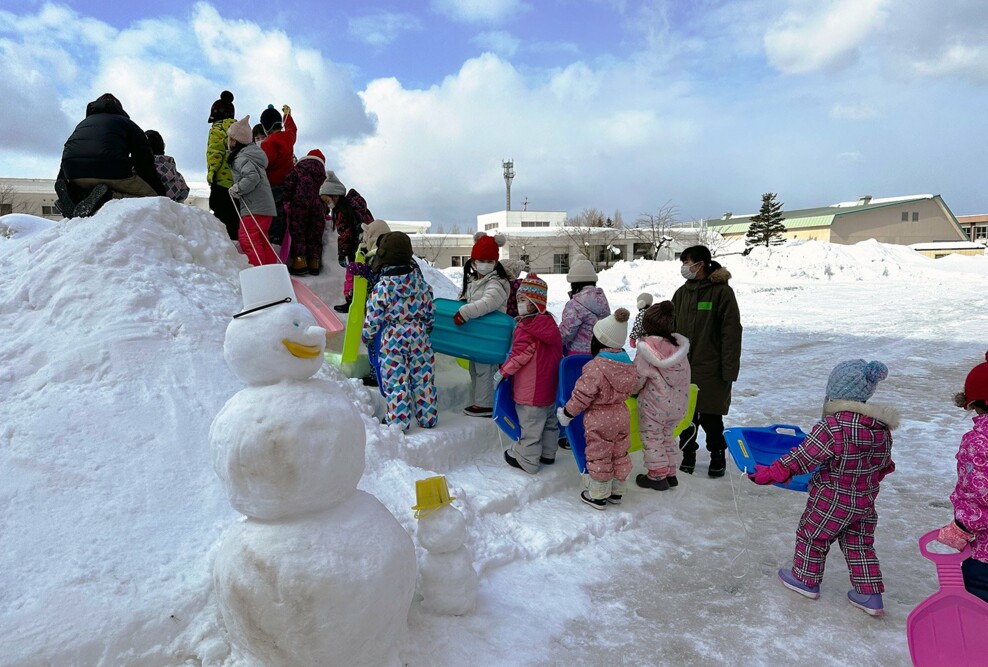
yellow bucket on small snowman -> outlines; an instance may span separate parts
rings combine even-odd
[[[445,476],[436,476],[416,481],[416,504],[411,509],[415,510],[415,518],[419,519],[429,515],[443,506],[451,503],[456,498],[450,496]]]

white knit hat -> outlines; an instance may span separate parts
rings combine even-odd
[[[584,258],[579,258],[572,266],[566,276],[567,282],[572,283],[595,283],[598,279],[597,274],[591,262]]]
[[[643,292],[638,296],[637,301],[637,306],[639,310],[645,309],[652,305],[653,301],[653,297],[651,293]]]
[[[593,327],[593,334],[602,345],[611,348],[623,348],[625,342],[628,334],[628,322],[630,315],[629,311],[624,308],[618,308],[613,314],[599,320]]]

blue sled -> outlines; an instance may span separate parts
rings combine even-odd
[[[385,396],[383,385],[381,378],[380,365],[380,355],[379,357],[381,331],[379,329],[367,347],[368,358],[372,372],[377,381],[379,390],[382,396]]]
[[[515,319],[505,313],[496,311],[468,321],[460,327],[453,322],[454,315],[466,302],[440,298],[434,300],[435,310],[435,318],[431,339],[433,351],[483,364],[501,364],[506,360],[510,350],[515,323]]]
[[[559,379],[556,402],[559,407],[564,407],[571,395],[576,382],[582,373],[583,366],[592,359],[592,355],[586,354],[563,356],[559,369]],[[569,425],[563,429],[569,441],[574,458],[581,474],[587,473],[585,450],[586,444],[582,413],[571,421]]]
[[[515,442],[520,441],[521,430],[516,407],[512,397],[512,377],[505,377],[498,385],[495,390],[493,413],[492,417],[495,423],[505,435]]]
[[[796,425],[774,424],[767,427],[742,427],[725,429],[724,435],[727,441],[728,448],[738,468],[745,473],[754,474],[756,464],[767,466],[797,447],[802,443],[807,435]],[[793,477],[784,484],[777,483],[773,486],[796,491],[807,491],[810,478],[814,472]],[[792,434],[779,431],[792,431]]]

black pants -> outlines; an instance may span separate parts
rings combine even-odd
[[[697,441],[699,429],[703,429],[706,441],[706,449],[711,452],[723,452],[728,448],[724,434],[724,424],[722,415],[695,412],[691,425],[681,433],[679,446],[686,457],[695,457],[695,453],[699,448]]]
[[[275,202],[276,214],[273,218],[268,233],[268,237],[272,244],[279,245],[283,242],[286,229],[286,221],[282,186],[271,186],[271,190]]]
[[[240,216],[238,211],[230,197],[228,188],[214,184],[210,186],[209,206],[213,213],[225,226],[231,240],[237,240],[240,223]]]
[[[973,558],[969,558],[962,563],[962,571],[965,587],[968,592],[987,602],[988,602],[988,563],[983,562]]]

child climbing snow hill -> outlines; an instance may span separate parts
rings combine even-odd
[[[962,572],[966,590],[988,603],[988,353],[985,361],[971,370],[966,379],[963,391],[955,396],[955,405],[974,412],[972,429],[963,435],[957,454],[957,484],[950,498],[954,508],[954,520],[940,530],[938,541],[961,551],[967,543],[971,544],[971,557],[962,562]]]
[[[413,417],[422,428],[433,428],[437,423],[437,394],[434,375],[434,356],[429,335],[434,321],[433,293],[414,260],[410,238],[404,232],[391,232],[381,238],[375,264],[379,277],[368,300],[362,335],[365,344],[369,344],[380,331],[380,381],[387,404],[387,420],[389,424],[397,424],[404,430],[410,428]]]
[[[507,241],[502,235],[490,236],[483,232],[477,232],[474,237],[475,241],[470,258],[464,265],[463,288],[459,299],[467,301],[459,309],[454,317],[454,322],[458,327],[471,320],[495,311],[505,312],[510,289],[510,285],[507,274],[499,261],[499,249]],[[492,415],[494,400],[494,375],[498,365],[478,363],[471,361],[469,365],[472,404],[462,410],[467,416],[488,417]]]
[[[562,342],[554,316],[546,311],[547,301],[547,284],[533,273],[520,282],[517,292],[518,315],[509,357],[494,377],[495,386],[505,377],[512,377],[512,397],[515,404],[521,429],[521,439],[504,453],[505,460],[510,465],[532,474],[538,472],[540,464],[547,465],[554,463],[558,445],[559,430],[555,413],[555,403],[558,381],[558,369],[562,356]]]
[[[321,151],[314,149],[296,163],[284,178],[282,189],[287,227],[290,233],[291,245],[291,260],[288,271],[294,275],[306,274],[317,275],[321,272],[321,260],[323,252],[323,237],[325,229],[325,208],[320,198],[319,190],[326,178],[324,163],[325,159]]]
[[[816,424],[800,446],[768,466],[757,465],[751,479],[757,484],[785,483],[793,476],[807,473],[820,466],[810,479],[807,505],[797,527],[793,568],[779,570],[778,575],[784,586],[810,599],[818,599],[827,555],[832,543],[837,541],[846,559],[853,588],[847,593],[850,604],[873,616],[884,616],[882,594],[884,588],[880,566],[874,547],[874,535],[878,517],[875,506],[881,480],[896,469],[891,457],[892,431],[899,425],[899,415],[893,408],[867,404],[879,382],[887,377],[888,368],[880,362],[857,359],[838,363],[828,379],[823,419]]]
[[[230,151],[228,158],[234,182],[229,189],[229,195],[237,200],[241,221],[238,238],[241,246],[252,266],[278,263],[278,258],[268,240],[268,230],[276,210],[274,200],[266,173],[267,158],[259,146],[253,143],[249,115],[230,125],[227,134]]]
[[[610,314],[610,306],[602,289],[596,287],[597,275],[591,262],[585,259],[580,259],[574,263],[567,275],[567,280],[571,285],[570,299],[564,307],[559,328],[562,337],[565,354],[589,354],[594,325],[602,318]]]
[[[639,431],[643,444],[645,465],[648,473],[636,476],[636,484],[641,487],[662,491],[678,485],[676,474],[682,455],[673,432],[687,410],[690,383],[689,340],[674,331],[674,309],[671,301],[664,301],[646,309],[641,320],[641,334],[634,363],[638,378],[636,389],[638,394]]]
[[[582,413],[586,444],[585,453],[589,481],[588,488],[581,493],[581,500],[595,509],[604,510],[608,503],[619,504],[623,495],[626,481],[632,467],[628,452],[630,445],[630,415],[626,402],[637,384],[637,375],[633,365],[623,346],[627,336],[629,311],[620,307],[614,314],[600,320],[594,325],[591,343],[593,359],[586,363],[569,399],[564,407],[557,408],[557,417],[561,426],[567,426],[572,419]]]

